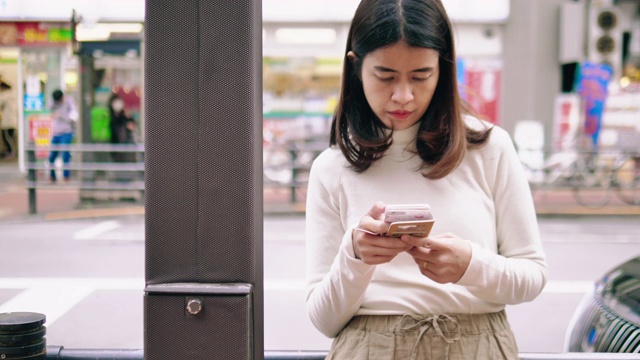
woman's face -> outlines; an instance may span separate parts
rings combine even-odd
[[[372,110],[387,127],[396,130],[406,129],[417,123],[425,112],[429,105],[437,85],[439,77],[439,54],[436,50],[418,47],[410,47],[404,40],[392,45],[378,49],[366,55],[362,64],[362,79],[365,96]]]

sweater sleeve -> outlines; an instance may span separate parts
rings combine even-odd
[[[495,204],[497,251],[472,243],[472,257],[468,269],[458,283],[466,287],[473,294],[484,301],[501,304],[515,304],[531,301],[539,295],[547,281],[547,267],[541,243],[535,210],[528,182],[510,137],[503,129],[495,127],[492,131],[492,137],[498,137],[499,155],[493,162],[495,166],[489,180]]]
[[[70,121],[73,123],[77,122],[79,118],[79,114],[76,106],[74,102],[70,99],[68,100],[67,101],[67,107],[68,107],[67,111],[67,115]]]
[[[308,314],[315,327],[326,336],[331,338],[335,337],[357,312],[362,302],[364,294],[373,276],[375,266],[368,265],[354,257],[351,235],[355,225],[344,227],[340,217],[336,190],[339,174],[335,172],[336,164],[327,164],[327,157],[319,156],[311,169],[307,195],[306,220],[306,305]]]

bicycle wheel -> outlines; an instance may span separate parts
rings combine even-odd
[[[615,182],[616,188],[616,193],[619,198],[626,203],[632,205],[640,205],[640,171],[638,163],[640,162],[640,158],[629,158],[623,162],[616,172]]]
[[[584,158],[577,160],[574,164],[574,172],[570,181],[574,198],[580,205],[590,208],[601,208],[605,206],[610,202],[612,189],[611,188],[612,179],[613,175],[611,169],[605,167],[601,167],[596,164],[596,160],[592,158]]]
[[[576,201],[582,206],[594,209],[601,208],[605,206],[610,202],[611,196],[611,187],[596,186],[598,187],[573,187],[573,195]]]

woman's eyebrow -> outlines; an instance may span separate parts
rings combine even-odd
[[[374,66],[374,70],[382,72],[390,72],[397,73],[398,71],[393,69],[382,66]],[[410,72],[414,72],[427,73],[433,71],[434,67],[423,67],[425,68],[421,68],[413,70]]]

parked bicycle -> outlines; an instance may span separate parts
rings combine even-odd
[[[522,162],[528,172],[532,191],[539,188],[570,189],[575,199],[580,205],[591,208],[599,208],[605,206],[609,203],[614,192],[624,202],[631,205],[640,205],[640,153],[624,152],[579,152],[575,150],[568,150],[557,153],[553,153],[538,166],[530,162],[523,160]]]
[[[622,161],[616,171],[614,187],[619,198],[625,202],[632,205],[640,205],[640,153],[627,153],[625,157],[622,158]]]

